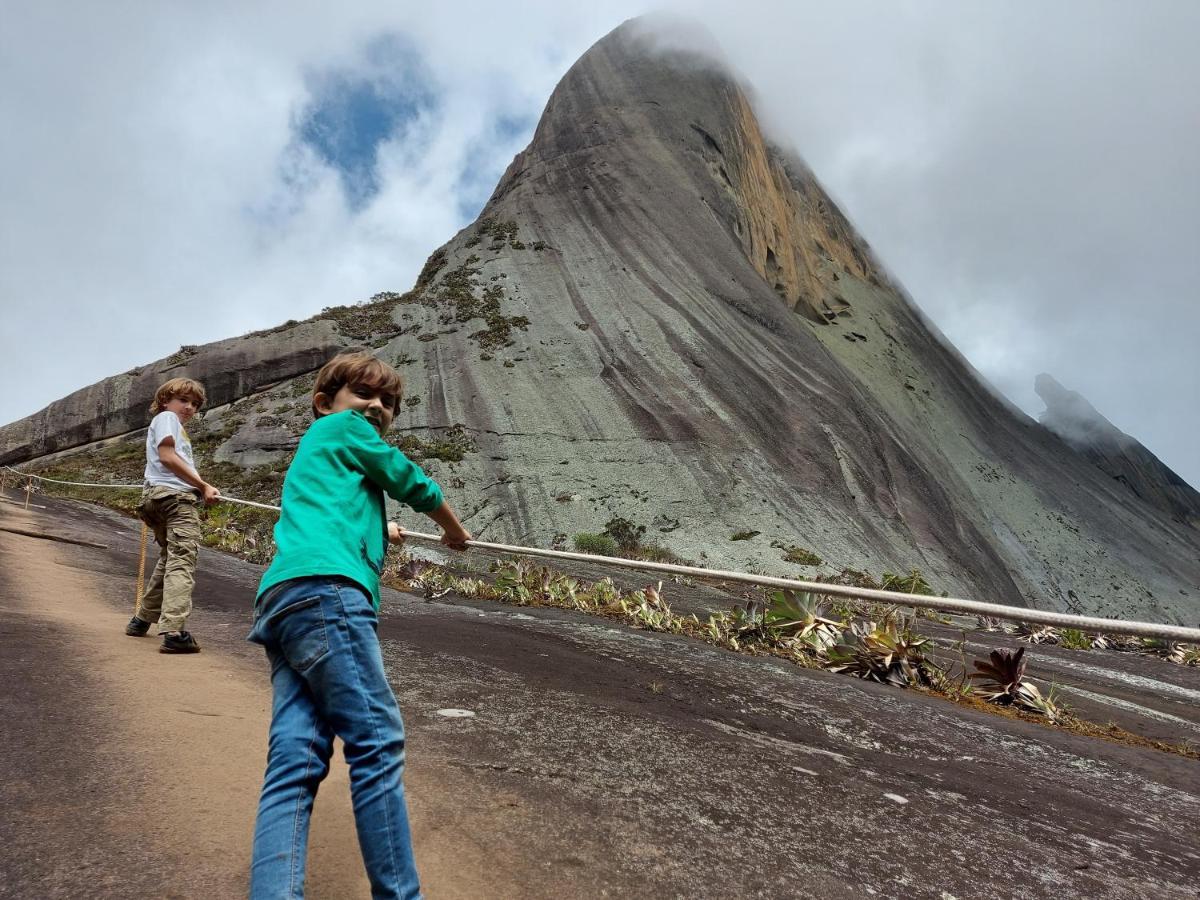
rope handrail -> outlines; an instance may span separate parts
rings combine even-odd
[[[506,554],[575,561],[616,566],[629,569],[744,583],[854,599],[877,600],[902,606],[926,608],[984,616],[1012,621],[1072,628],[1092,632],[1148,637],[1190,643],[1200,643],[1200,628],[1086,616],[954,598],[932,596],[858,587],[688,566],[470,540],[466,547]],[[69,482],[46,478],[3,466],[21,477],[36,478],[61,484],[90,487],[133,488],[141,485],[103,485]],[[217,502],[226,502],[279,512],[281,507],[222,495]],[[435,544],[441,544],[441,536],[402,529],[405,538]]]
[[[22,478],[31,479],[72,486],[125,489],[142,489],[143,485],[139,484],[134,485],[128,484],[104,483],[80,483],[60,480],[21,471],[5,464],[2,468]]]
[[[35,479],[63,485],[79,487],[123,489],[133,489],[140,490],[144,488],[145,484],[90,483],[72,482],[24,472],[7,465],[1,467],[11,472],[22,478]],[[228,502],[279,512],[281,507],[268,504],[225,496],[221,496],[218,502]]]

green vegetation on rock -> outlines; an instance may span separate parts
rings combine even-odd
[[[576,550],[597,555],[614,556],[647,561],[677,564],[693,564],[658,542],[643,542],[646,526],[637,524],[623,517],[614,517],[608,521],[599,534],[584,532],[576,535],[573,541]]]
[[[504,316],[501,303],[506,297],[504,289],[496,284],[489,285],[477,296],[479,270],[475,265],[480,259],[472,254],[461,265],[445,274],[432,293],[432,303],[453,306],[453,313],[443,321],[464,323],[481,317],[487,326],[467,336],[483,350],[488,351],[512,344],[513,329],[525,330],[530,323],[526,316]]]
[[[784,548],[783,559],[788,562],[806,566],[816,566],[822,564],[822,558],[815,553],[804,548],[792,545]]]
[[[454,425],[426,439],[410,433],[388,435],[387,440],[416,462],[431,460],[438,460],[454,463],[461,462],[468,453],[477,452],[478,448],[463,425]]]
[[[609,535],[584,532],[574,535],[573,544],[576,551],[594,555],[614,557],[618,555],[618,548],[616,542]]]
[[[933,591],[919,570],[914,568],[906,575],[900,575],[885,571],[882,576],[881,587],[886,590],[922,595],[935,595]]]
[[[614,517],[605,524],[602,534],[606,535],[612,539],[620,550],[626,552],[633,552],[640,548],[642,538],[646,531],[646,527],[635,523],[623,517]]]

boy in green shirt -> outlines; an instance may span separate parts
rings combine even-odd
[[[255,830],[250,898],[303,897],[308,828],[316,791],[328,772],[334,736],[341,737],[349,770],[358,837],[374,898],[420,897],[402,782],[404,735],[399,709],[386,677],[376,633],[380,575],[388,542],[403,543],[402,533],[386,519],[384,493],[433,519],[443,529],[442,544],[461,551],[471,539],[431,478],[383,439],[402,398],[402,379],[393,368],[364,352],[335,356],[317,375],[313,397],[314,423],[302,438],[284,482],[281,516],[275,530],[277,552],[260,583],[249,640],[265,645],[271,668],[273,703],[267,766]]]

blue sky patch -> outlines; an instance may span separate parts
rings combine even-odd
[[[326,163],[338,171],[350,208],[359,211],[380,189],[377,165],[377,151],[381,143],[401,137],[410,123],[436,106],[437,96],[417,50],[401,36],[388,36],[374,41],[365,48],[362,68],[320,71],[309,75],[311,101],[298,117],[295,127],[297,139],[307,145]]]

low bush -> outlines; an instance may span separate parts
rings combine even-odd
[[[795,546],[786,547],[783,557],[784,561],[806,566],[816,566],[822,564],[822,558],[815,553],[807,549]]]
[[[616,541],[607,534],[597,534],[584,532],[574,535],[573,542],[574,548],[578,552],[604,556],[618,556],[618,547]]]

